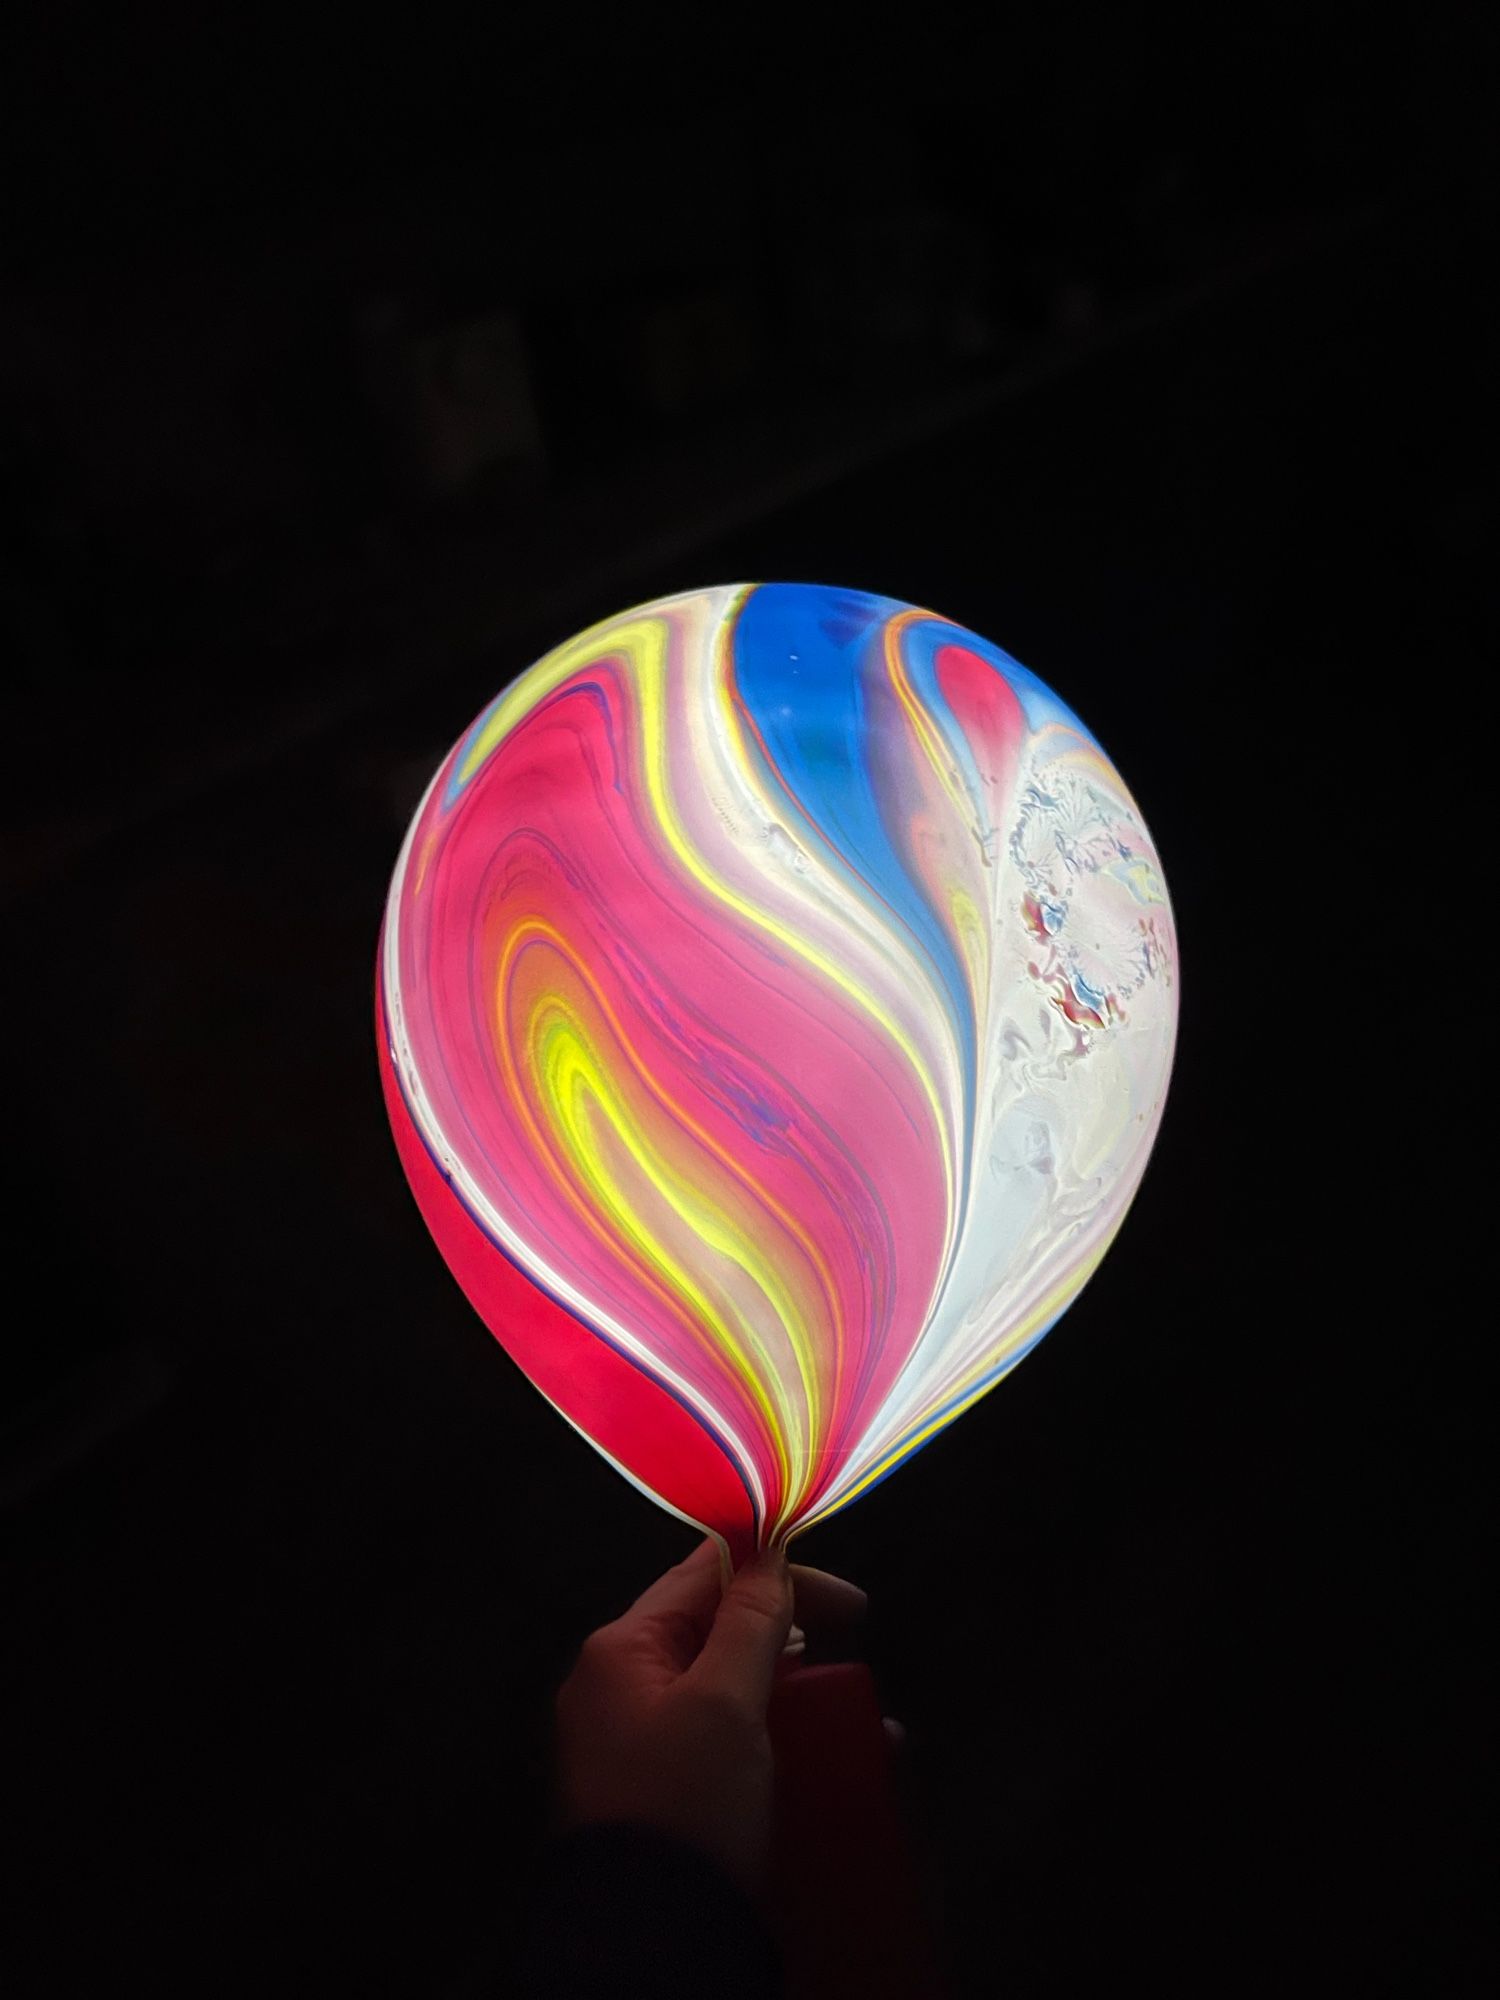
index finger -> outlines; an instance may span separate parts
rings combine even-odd
[[[720,1565],[717,1546],[710,1536],[646,1587],[616,1623],[623,1628],[655,1627],[670,1644],[669,1649],[684,1666],[702,1644],[712,1626],[720,1598]]]
[[[796,1622],[811,1639],[827,1644],[845,1641],[862,1622],[868,1609],[868,1596],[860,1587],[831,1573],[795,1563],[791,1567],[794,1590]]]

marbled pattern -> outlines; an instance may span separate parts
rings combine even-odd
[[[1176,1027],[1176,947],[1162,871],[1136,805],[1090,733],[1037,679],[996,647],[930,613],[853,592],[775,585],[724,587],[656,602],[598,626],[536,663],[480,716],[437,773],[409,831],[391,886],[377,980],[382,1055],[396,1136],[429,1222],[476,1307],[547,1395],[627,1474],[666,1505],[724,1537],[733,1553],[787,1537],[859,1495],[996,1383],[1052,1325],[1102,1258],[1138,1185],[1161,1115]]]

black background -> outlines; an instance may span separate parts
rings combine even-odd
[[[536,654],[596,617],[664,591],[748,577],[830,581],[926,603],[1000,641],[1087,717],[1145,806],[1172,882],[1183,960],[1181,1043],[1167,1120],[1139,1200],[1102,1273],[1027,1366],[885,1486],[804,1544],[872,1593],[871,1660],[912,1741],[960,1991],[1481,1993],[1492,1978],[1479,1920],[1487,1744],[1481,1720],[1479,1321],[1447,1274],[1476,1216],[1478,1159],[1443,1136],[1485,1039],[1483,867],[1456,814],[1486,782],[1471,700],[1492,648],[1493,449],[1480,424],[1490,359],[1490,45],[1477,13],[1341,34],[1256,13],[1207,44],[1060,18],[849,44],[794,29],[409,22],[401,32],[160,9],[127,31],[62,5],[32,14],[5,65],[6,292],[0,326],[0,632],[10,665],[5,796],[9,1229],[4,1482],[16,1927],[29,1991],[478,1993],[498,1986],[543,1798],[547,1701],[574,1648],[690,1541],[583,1446],[501,1356],[451,1284],[407,1194],[383,1120],[371,1033],[372,954],[389,867],[426,775],[475,710]]]

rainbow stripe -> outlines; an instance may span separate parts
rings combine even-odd
[[[1162,872],[1137,807],[1097,743],[1045,686],[996,647],[928,612],[854,592],[765,584],[663,599],[595,627],[531,667],[478,718],[439,769],[411,826],[391,883],[377,980],[382,1062],[397,1141],[430,1226],[484,1320],[559,1409],[638,1486],[742,1553],[792,1536],[869,1489],[1004,1376],[1056,1320],[1103,1257],[1137,1187],[1162,1113],[1176,1026],[1176,943]]]

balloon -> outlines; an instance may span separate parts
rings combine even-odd
[[[735,585],[667,598],[599,624],[530,667],[482,713],[440,766],[411,825],[390,885],[376,979],[379,1051],[396,1143],[424,1217],[468,1299],[536,1386],[620,1471],[669,1510],[720,1537],[732,1559],[788,1539],[866,1492],[1003,1378],[1048,1331],[1101,1261],[1134,1196],[1161,1118],[1176,1030],[1176,941],[1162,870],[1137,806],[1093,736],[1040,681],[996,646],[929,612],[858,592],[797,585]]]

